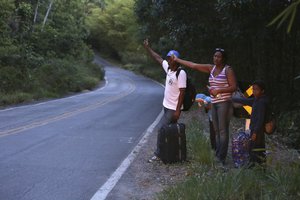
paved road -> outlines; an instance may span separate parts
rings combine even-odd
[[[36,104],[16,107],[0,110],[0,199],[7,200],[77,200],[90,199],[105,182],[138,143],[146,129],[151,125],[161,111],[161,104],[163,96],[163,88],[158,84],[148,79],[105,63],[106,77],[106,82],[105,86],[94,91],[56,100],[49,101]],[[103,60],[97,57],[96,62],[103,64]]]

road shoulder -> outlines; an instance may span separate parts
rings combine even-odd
[[[156,195],[168,186],[174,185],[179,182],[184,180],[188,174],[188,163],[184,163],[172,164],[165,165],[160,162],[149,163],[148,159],[152,157],[155,149],[157,136],[157,126],[150,135],[147,141],[144,145],[135,159],[120,180],[113,189],[107,197],[107,200],[117,200],[132,199],[147,200],[154,199]],[[191,117],[200,114],[197,110],[187,112],[183,113],[181,117],[180,122],[186,123]],[[202,117],[206,119],[206,116],[202,116]]]

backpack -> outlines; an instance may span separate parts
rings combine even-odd
[[[275,114],[272,112],[268,114],[265,124],[264,130],[267,135],[270,135],[274,133],[276,129],[276,123]]]
[[[267,109],[265,122],[264,127],[264,132],[268,135],[270,135],[274,133],[276,129],[276,121],[274,111],[273,113],[270,107]]]
[[[195,100],[196,92],[195,86],[192,84],[191,80],[190,80],[187,75],[187,80],[185,92],[183,103],[183,106],[182,111],[188,111],[191,107],[193,104]],[[180,71],[183,70],[186,72],[183,68],[179,67],[178,68],[176,73],[176,77],[178,78]]]

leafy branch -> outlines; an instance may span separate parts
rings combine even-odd
[[[287,33],[290,33],[292,26],[294,22],[297,11],[297,8],[300,3],[300,0],[296,0],[284,10],[275,18],[268,24],[268,26],[275,25],[273,24],[278,23],[277,26],[278,29],[283,23],[285,21],[290,17],[289,23],[287,29]]]

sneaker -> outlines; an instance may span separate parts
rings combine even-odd
[[[156,161],[160,161],[159,157],[155,156],[152,157],[152,158],[148,160],[149,163],[156,162]]]

